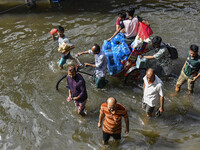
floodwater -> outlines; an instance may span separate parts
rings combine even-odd
[[[187,85],[185,84],[177,97],[169,97],[175,88],[176,78],[163,79],[164,84],[165,102],[165,111],[162,117],[147,119],[145,113],[141,108],[142,90],[142,83],[135,82],[124,85],[122,79],[106,76],[110,83],[103,89],[95,89],[91,76],[83,75],[85,79],[89,97],[86,108],[87,115],[84,117],[79,116],[73,103],[65,102],[68,95],[64,79],[59,86],[59,92],[55,88],[56,83],[62,76],[66,74],[65,70],[60,71],[57,66],[61,55],[57,51],[58,43],[53,41],[49,32],[51,29],[61,25],[65,28],[65,34],[69,37],[76,47],[72,52],[72,56],[78,52],[88,50],[94,42],[102,45],[104,39],[109,38],[115,30],[115,22],[117,17],[117,13],[131,6],[136,8],[135,14],[148,20],[155,35],[160,35],[166,43],[171,43],[176,46],[179,52],[179,58],[173,61],[173,67],[174,73],[179,74],[188,52],[190,44],[196,44],[200,46],[200,0],[138,0],[134,1],[128,0],[98,0],[94,1],[90,0],[72,0],[64,3],[59,7],[55,6],[51,6],[47,3],[38,4],[36,9],[28,10],[23,6],[9,12],[5,13],[0,16],[0,149],[7,150],[7,149],[24,150],[36,149],[45,150],[77,150],[81,149],[88,150],[102,150],[106,149],[111,150],[132,150],[136,149],[141,150],[153,149],[158,150],[162,149],[195,150],[200,149],[200,79],[196,82],[195,87],[194,94],[188,98],[187,93]],[[102,131],[97,127],[99,111],[100,106],[109,96],[113,96],[128,109],[130,124],[130,132],[126,135],[124,132],[124,123],[123,121],[122,140],[118,143],[111,139],[108,146],[101,145],[102,135]],[[94,56],[83,55],[79,58],[83,62],[94,62]],[[70,60],[67,65],[73,64]],[[0,8],[5,11],[5,6]],[[92,69],[87,70],[92,74]]]

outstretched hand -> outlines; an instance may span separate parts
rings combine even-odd
[[[81,55],[80,51],[78,54],[77,52],[77,57]]]

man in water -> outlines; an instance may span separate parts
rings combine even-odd
[[[74,102],[78,109],[78,114],[85,116],[83,115],[85,115],[84,111],[87,99],[88,98],[87,93],[85,82],[84,78],[80,75],[81,74],[76,73],[76,70],[74,66],[70,66],[71,67],[68,67],[67,84],[67,86],[69,90],[69,97],[67,99],[68,102],[72,100],[74,100]]]
[[[98,44],[94,44],[91,49],[91,50],[86,51],[82,52],[79,52],[78,55],[79,56],[83,54],[94,54],[95,56],[95,64],[85,63],[84,62],[85,67],[90,66],[95,68],[94,77],[95,86],[98,88],[102,88],[107,84],[107,80],[105,80],[105,78],[107,70],[107,61],[106,56],[102,50],[100,50],[100,46]]]
[[[156,63],[155,70],[157,75],[165,76],[169,76],[171,74],[172,68],[171,70],[172,66],[171,63],[170,56],[169,52],[167,48],[164,44],[163,42],[162,44],[162,38],[159,36],[155,36],[152,40],[153,51],[155,51],[155,54],[151,56],[143,56],[147,59],[151,60],[155,59],[157,60]]]
[[[186,61],[183,67],[182,68],[181,73],[176,84],[175,93],[175,94],[179,92],[182,85],[186,80],[188,82],[188,86],[189,96],[192,92],[193,93],[194,84],[197,79],[199,78],[200,74],[200,73],[198,73],[200,69],[200,56],[198,55],[198,51],[199,47],[196,45],[191,45],[190,48],[190,50]]]
[[[146,73],[145,77],[142,79],[144,80],[143,87],[143,99],[142,108],[146,110],[146,113],[148,117],[151,117],[155,107],[158,105],[160,99],[160,106],[157,112],[162,113],[164,110],[164,101],[163,88],[163,84],[161,80],[159,79],[157,75],[155,75],[155,71],[151,68],[149,68]]]
[[[61,57],[58,67],[60,68],[58,69],[63,69],[63,65],[65,64],[67,59],[75,59],[71,56],[70,51],[71,50],[75,48],[74,46],[68,38],[64,33],[64,28],[61,26],[60,25],[57,29],[57,35],[59,35],[55,37],[54,33],[53,35],[52,33],[52,37],[54,41],[57,40],[59,44],[59,48],[61,48],[62,44],[64,44],[64,43],[68,45],[69,46],[65,49],[60,51],[58,51],[62,54]]]
[[[98,127],[100,128],[102,125],[103,118],[105,117],[103,124],[103,144],[107,144],[110,137],[111,136],[116,140],[120,140],[121,138],[121,133],[122,125],[121,127],[122,121],[122,116],[123,116],[125,120],[126,130],[125,128],[125,133],[128,134],[129,132],[129,124],[128,113],[124,106],[118,103],[116,99],[112,97],[111,97],[107,99],[107,102],[106,102],[101,105],[99,118]]]

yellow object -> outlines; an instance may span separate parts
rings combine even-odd
[[[67,43],[63,42],[62,44],[58,49],[59,53],[60,52],[64,50],[66,50],[70,47]]]

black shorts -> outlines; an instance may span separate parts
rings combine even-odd
[[[106,142],[109,140],[110,136],[111,136],[116,140],[120,140],[121,138],[121,133],[117,134],[113,134],[105,133],[103,130],[103,141]]]
[[[153,113],[155,107],[152,107],[145,103],[142,103],[143,108],[145,108],[146,112],[146,113],[151,114]]]

